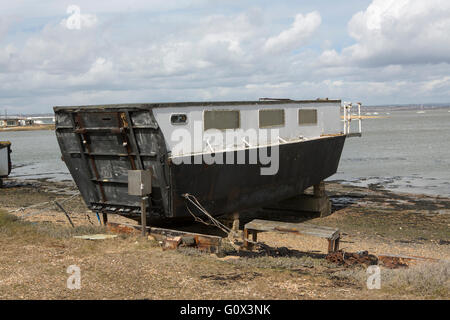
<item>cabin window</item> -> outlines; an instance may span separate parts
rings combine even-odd
[[[176,125],[182,125],[187,123],[187,115],[185,114],[175,114],[171,115],[171,124]]]
[[[240,112],[237,110],[213,110],[209,111],[204,111],[203,118],[204,116],[204,130],[213,129],[223,130],[230,129],[238,129],[240,126]]]
[[[262,128],[267,128],[271,127],[284,126],[285,124],[285,114],[284,109],[276,109],[272,110],[259,110],[259,127]]]
[[[318,121],[317,120],[317,110],[315,109],[299,109],[298,117],[299,123],[299,125],[316,125]]]

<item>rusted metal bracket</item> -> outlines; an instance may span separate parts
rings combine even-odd
[[[438,259],[425,257],[415,256],[400,255],[386,254],[382,254],[377,256],[380,263],[381,264],[386,267],[392,269],[402,267],[407,267],[413,264],[416,264],[422,262],[439,262],[440,260]]]
[[[130,162],[132,170],[136,170],[137,169],[134,158],[132,155],[132,150],[128,136],[125,131],[125,130],[128,126],[128,121],[126,117],[125,113],[116,113],[120,133],[123,140],[123,145],[125,148],[127,152]]]

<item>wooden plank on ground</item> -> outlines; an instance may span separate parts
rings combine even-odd
[[[334,240],[338,238],[340,233],[339,229],[328,227],[320,226],[304,223],[292,223],[273,221],[255,219],[245,225],[245,229],[265,232],[272,231],[284,232],[308,235]]]
[[[198,247],[205,246],[220,246],[223,238],[218,236],[204,234],[200,234],[186,231],[166,229],[162,228],[152,227],[147,226],[146,229],[149,234],[157,236],[170,237],[175,237],[179,236],[184,237],[190,237],[194,238],[196,243]],[[141,225],[134,225],[122,223],[121,224],[115,223],[108,223],[108,227],[113,231],[123,233],[136,233],[143,229]]]

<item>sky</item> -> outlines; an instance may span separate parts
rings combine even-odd
[[[60,0],[0,0],[0,113],[17,114],[52,112],[52,106],[149,102],[256,100],[263,97],[301,99],[329,98],[352,102],[361,102],[366,105],[445,103],[450,102],[450,0],[318,0],[314,1],[218,0],[152,0],[148,1]]]

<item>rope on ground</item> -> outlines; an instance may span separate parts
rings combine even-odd
[[[48,204],[47,206],[36,212],[31,213],[27,214],[23,214],[19,217],[22,219],[31,216],[37,215],[42,213],[43,212],[56,205],[56,201],[60,204],[62,204],[71,200],[79,195],[80,194],[76,193],[71,196],[66,198],[57,198],[56,200],[50,201],[45,202],[25,207],[22,207],[18,209],[10,211],[7,213],[12,213],[20,211],[24,212],[25,210],[42,206]]]
[[[43,205],[51,203],[51,201],[46,201],[48,202],[44,202],[32,205],[26,207],[22,207],[15,210],[8,211],[8,213],[14,213],[19,211],[23,211],[30,208],[39,207]]]
[[[70,196],[72,197],[66,198],[57,198],[56,200],[52,201],[49,201],[31,205],[29,206],[21,207],[17,209],[8,211],[8,213],[14,213],[19,211],[23,211],[27,209],[38,207],[42,206],[46,204],[52,204],[55,202],[53,201],[57,201],[62,200],[59,202],[63,203],[70,200],[71,199],[78,195],[79,195],[79,193],[75,193]]]
[[[199,202],[196,197],[190,194],[186,193],[181,196],[191,203],[199,210],[208,217],[211,223],[208,222],[195,215],[190,209],[186,201],[186,207],[189,213],[194,217],[195,221],[202,223],[206,225],[212,225],[217,227],[221,230],[227,234],[227,238],[232,246],[239,250],[239,247],[235,245],[233,238],[237,238],[238,236],[235,231],[227,227],[219,221],[212,216]],[[260,245],[260,243],[249,240],[247,241],[249,242]]]
[[[190,194],[187,193],[182,195],[185,199],[192,203],[198,209],[209,218],[213,225],[217,227],[227,234],[228,235],[230,235],[233,231],[229,228],[216,219],[210,214],[207,211],[199,202],[196,198],[196,197]],[[211,224],[203,220],[194,214],[189,208],[186,203],[186,206],[189,212],[194,218],[197,221],[207,225],[211,225]]]

